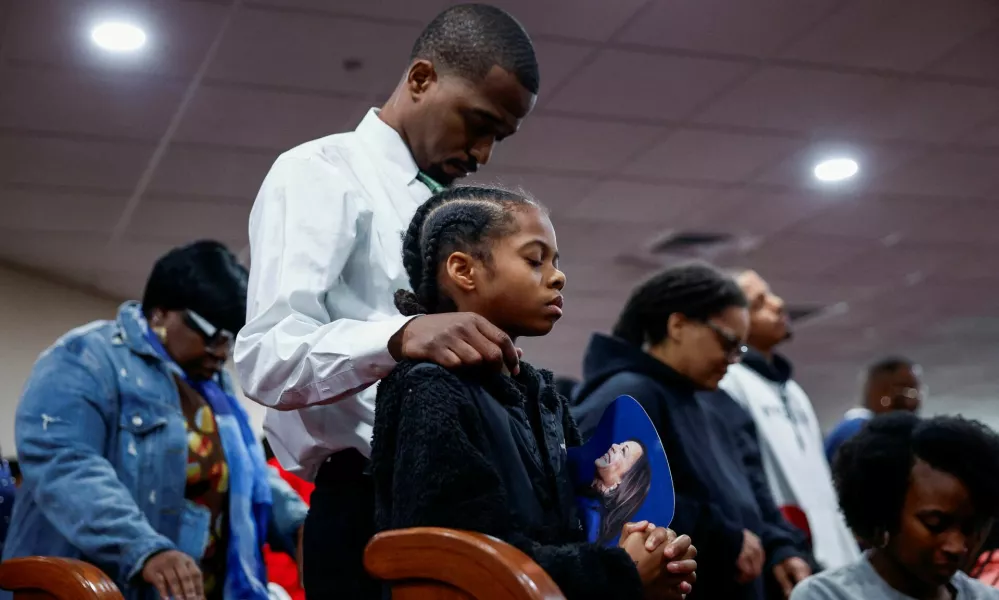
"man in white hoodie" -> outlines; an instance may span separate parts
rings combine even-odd
[[[749,339],[750,350],[741,363],[730,366],[719,386],[752,414],[756,425],[765,469],[774,499],[788,521],[804,530],[810,536],[815,558],[823,568],[837,568],[858,559],[859,549],[840,512],[824,450],[821,431],[809,398],[791,376],[791,365],[785,358],[775,353],[775,348],[790,337],[791,331],[783,300],[772,292],[766,282],[754,271],[744,271],[736,277],[748,300],[751,318]]]

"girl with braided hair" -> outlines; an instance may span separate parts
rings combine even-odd
[[[456,355],[451,365],[403,360],[378,387],[371,461],[376,500],[375,523],[380,530],[421,526],[436,526],[477,531],[500,538],[525,552],[551,576],[568,599],[680,598],[691,590],[696,565],[690,539],[647,523],[625,524],[620,547],[611,548],[587,543],[575,511],[574,493],[567,466],[566,447],[580,442],[565,399],[557,393],[552,374],[521,361],[518,374],[481,367],[459,367],[474,362]],[[512,337],[547,335],[561,315],[564,275],[559,269],[555,233],[546,212],[526,195],[497,189],[466,187],[441,191],[418,209],[403,240],[403,259],[412,289],[396,292],[396,305],[405,316],[464,311],[478,314]]]
[[[761,600],[773,596],[787,598],[794,584],[811,572],[800,546],[802,542],[776,509],[760,468],[751,419],[725,393],[715,391],[729,365],[740,360],[749,328],[747,301],[737,283],[708,264],[694,263],[668,268],[637,287],[630,296],[610,336],[595,334],[584,359],[584,383],[580,386],[573,412],[585,436],[595,427],[608,404],[620,395],[631,395],[643,406],[656,428],[668,456],[675,489],[676,514],[671,527],[696,539],[704,560],[699,561],[701,580],[691,598],[738,600]],[[766,575],[773,578],[772,594],[768,594]]]

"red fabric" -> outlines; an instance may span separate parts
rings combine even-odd
[[[269,546],[264,546],[264,558],[267,569],[269,581],[277,584],[286,590],[293,600],[305,600],[305,592],[300,583],[298,566],[294,558],[284,553],[272,551]],[[284,470],[274,457],[267,463],[276,468],[287,483],[300,495],[307,505],[309,504],[314,485]]]
[[[980,557],[978,562],[974,571],[978,573],[977,578],[982,582],[994,588],[999,588],[999,553],[986,552]]]
[[[799,507],[792,505],[786,505],[779,508],[787,522],[804,533],[808,542],[811,543],[811,534],[810,527],[807,516]]]

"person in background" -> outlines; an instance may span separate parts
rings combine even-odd
[[[82,559],[99,567],[113,579],[127,600],[159,598],[202,598],[228,600],[263,600],[269,597],[261,552],[274,504],[289,496],[285,493],[273,494],[263,454],[224,369],[234,335],[244,322],[247,273],[230,251],[217,242],[203,241],[171,250],[156,262],[146,284],[142,302],[124,302],[114,321],[97,321],[68,332],[37,359],[16,410],[15,434],[24,480],[16,501],[3,559],[39,555]],[[276,533],[293,536],[302,519],[283,522],[290,531]]]
[[[541,81],[533,45],[525,29],[505,11],[481,3],[448,7],[427,26],[415,42],[406,72],[382,110],[372,109],[354,132],[330,136],[301,145],[278,158],[262,185],[250,215],[251,274],[247,323],[236,341],[235,365],[247,397],[271,409],[265,417],[265,432],[279,461],[290,471],[316,484],[304,537],[305,586],[311,596],[362,598],[378,592],[378,585],[364,572],[363,549],[373,533],[373,487],[367,470],[374,416],[375,382],[388,374],[400,359],[430,360],[448,367],[485,363],[517,373],[519,354],[507,335],[478,315],[458,312],[412,317],[400,316],[393,303],[393,292],[407,284],[401,257],[401,237],[418,206],[434,192],[488,163],[496,144],[515,133],[534,105]]]
[[[733,365],[718,385],[751,415],[755,424],[761,456],[773,499],[788,521],[802,529],[810,539],[813,556],[822,568],[834,568],[850,563],[859,556],[859,547],[840,514],[825,453],[819,424],[808,396],[793,379],[791,363],[775,350],[791,336],[790,323],[782,300],[756,272],[746,270],[736,278],[748,301],[750,321],[748,338],[749,348],[741,363]]]
[[[2,458],[2,449],[0,449],[0,556],[2,554],[14,502],[16,489],[19,484],[18,479],[20,474],[15,475],[8,461]]]
[[[268,577],[270,582],[279,586],[289,595],[292,600],[305,600],[305,593],[302,584],[302,538],[300,534],[297,540],[283,540],[281,545],[276,547],[285,550],[273,549],[269,543],[264,549],[264,559],[267,566]],[[308,506],[314,485],[283,469],[274,455],[268,441],[264,437],[262,444],[268,466],[276,474],[293,490],[302,501],[304,505]],[[294,552],[288,552],[289,547],[294,549]]]
[[[843,418],[828,434],[825,441],[825,452],[828,460],[831,465],[836,452],[843,443],[854,435],[874,416],[900,410],[917,413],[921,404],[921,368],[910,360],[902,357],[887,357],[876,362],[868,367],[864,385],[864,399],[862,405],[848,411]]]
[[[477,531],[503,540],[524,552],[549,574],[568,600],[681,599],[691,588],[696,564],[690,538],[645,524],[621,524],[619,545],[588,544],[577,515],[566,449],[580,442],[566,399],[555,392],[552,374],[523,363],[516,374],[484,368],[448,368],[425,361],[406,360],[378,385],[372,457],[377,526],[380,530],[430,526]],[[512,338],[547,335],[562,315],[564,275],[558,268],[559,255],[554,230],[545,210],[522,194],[498,189],[467,187],[440,192],[417,210],[404,239],[403,258],[411,288],[396,292],[397,307],[406,315],[467,311],[481,315]]]
[[[961,572],[975,560],[999,513],[999,436],[981,423],[951,416],[937,417],[923,421],[911,413],[901,412],[877,417],[841,447],[833,466],[840,504],[851,529],[871,549],[853,563],[813,576],[795,589],[791,600],[968,600],[999,599],[999,592]]]
[[[736,283],[709,265],[697,263],[667,269],[634,289],[610,336],[594,334],[584,357],[584,383],[580,387],[573,410],[585,438],[594,430],[608,404],[622,394],[631,395],[643,406],[656,428],[668,457],[675,490],[676,510],[672,528],[695,539],[701,555],[699,580],[691,598],[762,600],[765,596],[764,570],[790,586],[812,573],[798,546],[798,540],[772,504],[762,505],[747,473],[743,450],[722,416],[712,406],[716,399],[701,393],[715,389],[728,368],[741,358],[749,325],[746,300]]]

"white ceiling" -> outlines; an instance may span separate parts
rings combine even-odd
[[[735,245],[709,256],[721,264],[757,268],[792,304],[830,308],[804,324],[788,350],[826,423],[855,401],[859,368],[885,352],[902,352],[924,362],[934,408],[982,413],[999,394],[999,261],[999,1],[981,0],[493,0],[519,17],[535,38],[543,76],[540,103],[519,134],[499,148],[483,179],[524,186],[552,208],[569,281],[566,318],[549,337],[524,343],[535,362],[575,375],[589,332],[608,328],[631,286],[669,259],[648,253],[649,245],[674,230],[733,233]],[[367,107],[385,98],[405,66],[410,45],[425,22],[449,2],[439,0],[171,0],[108,2],[87,0],[0,0],[0,258],[119,297],[137,297],[152,261],[171,245],[208,236],[245,249],[247,216],[258,185],[276,155],[299,142],[353,127]],[[109,56],[92,47],[86,35],[95,19],[126,14],[145,24],[151,40],[136,56]],[[863,172],[853,183],[834,189],[818,187],[808,174],[815,159],[839,151],[857,156]],[[360,59],[362,69],[345,72],[344,59]]]

